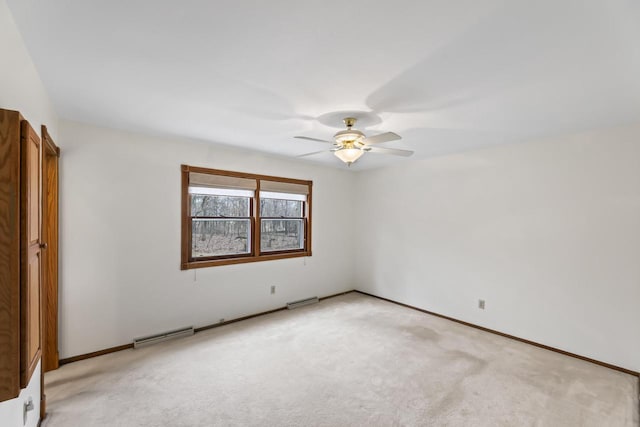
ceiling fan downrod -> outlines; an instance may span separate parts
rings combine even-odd
[[[346,126],[349,130],[354,126],[357,120],[356,118],[350,117],[346,117],[348,118],[344,118],[343,121]]]

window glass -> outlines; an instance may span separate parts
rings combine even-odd
[[[292,250],[298,250],[304,248],[304,221],[301,219],[261,219],[261,251],[266,252]]]
[[[261,192],[260,205],[261,229],[260,248],[261,252],[269,252],[299,250],[304,248],[304,201],[307,199],[305,195],[271,192]]]
[[[260,198],[260,217],[288,217],[299,218],[303,217],[303,202],[301,201],[276,199],[268,199]]]
[[[248,254],[251,248],[250,235],[250,220],[222,219],[192,219],[192,258],[205,257]]]
[[[192,223],[191,256],[195,258],[224,256],[249,254],[251,250],[250,235],[251,226],[250,197],[253,193],[242,190],[234,190],[199,187],[193,187],[189,188],[190,198],[191,219]]]
[[[239,197],[201,194],[191,194],[191,216],[198,217],[250,217],[250,199],[246,197]]]

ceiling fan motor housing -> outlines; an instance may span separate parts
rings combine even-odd
[[[365,137],[364,133],[358,130],[354,129],[348,129],[337,132],[334,136],[335,141],[339,144],[343,144],[347,142],[352,142],[354,143],[361,142]]]

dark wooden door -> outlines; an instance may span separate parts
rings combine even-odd
[[[21,329],[21,388],[27,386],[40,358],[41,352],[41,224],[41,145],[39,137],[27,122],[23,120],[21,124],[21,259]]]

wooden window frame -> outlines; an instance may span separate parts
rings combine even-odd
[[[311,256],[312,216],[312,181],[215,169],[185,165],[181,165],[181,270],[264,261]],[[257,181],[254,196],[250,199],[251,231],[251,250],[249,254],[231,255],[201,258],[191,258],[192,241],[192,221],[189,191],[189,176],[190,172],[250,179]],[[302,249],[292,250],[261,252],[260,245],[261,241],[260,192],[260,181],[273,181],[308,186],[307,201],[303,202],[305,226],[304,245]]]

